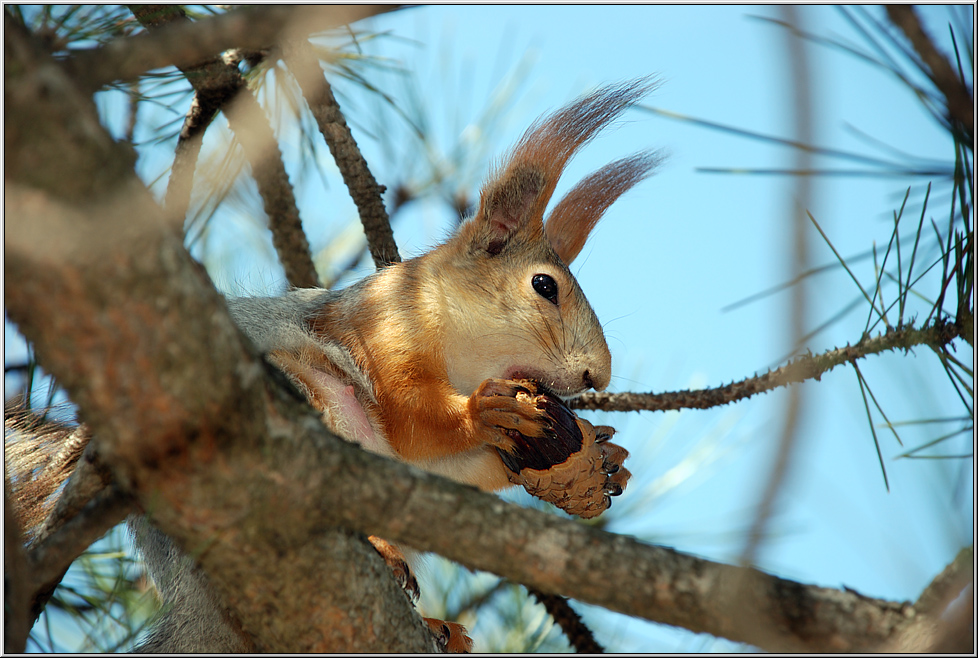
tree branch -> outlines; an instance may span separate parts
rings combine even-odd
[[[88,547],[121,522],[133,509],[131,499],[114,486],[103,490],[82,510],[44,540],[35,543],[28,555],[32,580],[30,612],[31,625],[35,622],[70,566]]]
[[[577,653],[605,653],[604,648],[595,639],[592,632],[582,620],[578,614],[569,604],[568,600],[562,596],[547,594],[531,588],[527,591],[540,602],[561,629],[571,645]]]
[[[169,66],[190,67],[232,48],[259,50],[280,42],[289,29],[305,35],[330,29],[399,8],[395,5],[373,5],[285,6],[244,7],[204,20],[114,40],[102,47],[74,52],[66,61],[70,75],[88,93],[114,81],[130,81],[149,71]]]
[[[974,552],[973,545],[961,550],[955,558],[924,590],[915,605],[918,610],[927,614],[940,615],[949,602],[959,595],[963,588],[973,581],[974,574],[973,570]]]
[[[382,197],[385,188],[377,183],[359,149],[317,60],[306,42],[288,44],[285,50],[287,64],[302,92],[357,207],[375,265],[378,269],[400,260],[387,212]]]
[[[270,122],[250,90],[243,86],[236,100],[224,110],[229,123],[250,162],[268,220],[274,246],[285,271],[287,279],[292,286],[299,288],[317,287],[319,283],[306,236],[304,232],[292,188]]]
[[[903,607],[829,589],[804,586],[753,571],[713,563],[616,536],[532,510],[516,508],[491,496],[394,463],[328,436],[318,417],[300,401],[267,384],[246,353],[213,340],[215,310],[195,313],[209,318],[210,334],[194,327],[194,314],[181,315],[180,335],[172,331],[174,301],[158,309],[120,300],[117,321],[134,314],[143,322],[138,340],[119,340],[138,327],[123,322],[66,333],[37,319],[22,324],[85,414],[95,420],[101,451],[122,482],[130,482],[145,509],[153,509],[153,520],[201,563],[250,632],[265,640],[260,646],[286,648],[322,646],[309,635],[305,644],[282,636],[282,616],[268,617],[269,597],[291,624],[298,624],[305,601],[292,601],[303,588],[283,578],[280,559],[271,564],[261,556],[276,555],[309,567],[326,528],[346,527],[428,550],[551,593],[558,593],[616,610],[777,650],[864,650],[890,636],[904,620]],[[136,290],[126,268],[51,277],[49,269],[34,267],[47,291],[45,303],[8,292],[10,315],[19,321],[28,310],[44,319],[65,311],[69,294],[79,303],[92,303],[102,297],[107,283],[129,292]],[[129,346],[128,363],[146,363],[164,384],[171,379],[170,349],[192,350],[195,341],[213,353],[181,383],[146,392],[132,391],[126,378],[92,376],[122,354],[109,354],[120,342]],[[8,217],[52,231],[78,222],[46,226],[58,214],[40,205],[26,218],[29,202],[15,186],[8,186]],[[173,274],[155,277],[154,300],[186,287],[186,279]],[[758,637],[754,623],[759,617],[778,630],[776,637]],[[30,248],[14,231],[9,249],[18,256]],[[84,341],[87,349],[54,349],[65,338]],[[725,598],[746,575],[752,576],[736,601]],[[262,604],[241,595],[243,584],[263,593]],[[81,288],[62,283],[88,276]],[[119,253],[154,253],[136,247]],[[107,356],[92,362],[92,352]],[[233,373],[246,374],[237,384]]]
[[[828,351],[822,354],[802,356],[775,370],[723,386],[710,389],[661,393],[586,393],[568,402],[571,409],[591,409],[609,411],[666,411],[686,408],[705,409],[735,402],[782,387],[812,379],[819,380],[822,375],[838,366],[870,355],[900,349],[909,350],[916,346],[925,345],[938,348],[964,336],[963,326],[939,317],[930,324],[918,329],[910,325],[895,327],[873,337],[865,336],[856,344]]]
[[[974,638],[974,598],[973,547],[966,547],[960,551],[953,561],[927,586],[914,606],[913,620],[880,649],[884,651],[919,652],[935,654],[973,652]]]
[[[100,126],[91,100],[78,93],[61,69],[5,16],[5,131],[17,136],[17,148],[8,148],[5,193],[5,292],[8,316],[35,345],[42,364],[61,382],[96,435],[100,451],[118,481],[137,494],[143,509],[154,511],[189,555],[201,555],[187,544],[207,523],[208,500],[218,500],[203,487],[183,487],[196,469],[221,471],[225,447],[250,451],[259,435],[273,441],[266,448],[279,451],[285,417],[321,430],[320,420],[303,405],[286,396],[270,417],[268,377],[229,318],[224,303],[133,172],[132,163]],[[230,522],[221,540],[201,557],[217,589],[259,647],[287,650],[421,651],[435,648],[431,635],[366,539],[327,525],[293,544],[289,530],[268,536]],[[239,498],[219,516],[227,521],[249,507],[278,516],[294,502],[276,497],[255,499],[238,481]],[[69,187],[53,173],[69,172],[74,181]],[[323,555],[330,556],[334,569],[321,569]],[[110,179],[103,174],[114,169],[125,172]],[[91,167],[94,152],[106,161]],[[78,205],[71,208],[54,199],[65,199]],[[195,458],[192,469],[183,460]]]
[[[912,5],[886,5],[887,14],[891,22],[901,30],[929,71],[931,80],[945,98],[950,118],[957,122],[965,132],[969,139],[973,139],[974,107],[973,97],[962,80],[958,76],[950,62],[940,53],[924,30]]]
[[[30,568],[26,553],[20,520],[11,500],[9,489],[9,481],[5,477],[4,496],[4,653],[24,653],[31,626],[28,616],[30,596]]]

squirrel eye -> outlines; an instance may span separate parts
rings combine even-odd
[[[558,305],[559,296],[557,283],[553,278],[545,274],[535,274],[532,279],[532,286],[537,293],[555,305]]]

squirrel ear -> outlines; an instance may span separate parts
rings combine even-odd
[[[594,227],[611,204],[631,187],[649,176],[662,160],[662,156],[656,151],[646,151],[611,163],[578,183],[550,212],[545,225],[546,235],[554,250],[565,264],[569,265],[580,252]]]
[[[542,172],[532,167],[520,167],[486,187],[483,191],[479,210],[476,216],[476,222],[481,224],[485,250],[494,255],[499,253],[506,244],[518,233],[527,231],[526,240],[542,233],[542,213],[535,207],[543,189],[545,180]]]
[[[520,237],[529,240],[543,238],[542,216],[569,158],[632,104],[656,86],[653,78],[642,78],[599,89],[554,113],[541,118],[530,127],[514,148],[502,169],[482,191],[480,207],[470,230],[476,234],[477,247],[496,255],[518,232],[527,231]],[[583,206],[571,208],[568,220],[557,219],[554,236],[570,236],[567,241],[570,246],[563,248],[566,263],[578,253],[591,229],[604,210],[622,191],[642,177],[629,169],[629,165],[618,163],[635,180],[625,183],[621,191],[605,191],[601,186],[613,181],[616,176],[609,166],[581,185],[564,200],[566,204]],[[584,228],[578,225],[584,218]]]

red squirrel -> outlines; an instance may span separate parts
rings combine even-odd
[[[230,306],[237,322],[299,386],[335,432],[372,450],[489,491],[511,485],[501,454],[513,449],[512,431],[542,439],[551,420],[536,405],[516,396],[520,380],[530,380],[556,396],[570,397],[592,388],[602,391],[611,379],[611,357],[599,322],[569,268],[604,211],[625,191],[651,173],[659,158],[648,151],[612,163],[579,183],[543,220],[545,210],[564,167],[575,152],[653,86],[646,79],[603,88],[534,123],[482,190],[477,212],[450,239],[422,256],[386,267],[342,291],[296,290],[270,307],[267,299],[234,299]],[[281,323],[283,314],[295,319],[299,327],[266,328]]]

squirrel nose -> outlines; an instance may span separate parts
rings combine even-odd
[[[601,376],[601,372],[597,374],[601,381],[596,381],[592,375],[590,370],[585,370],[582,379],[585,390],[589,389],[593,389],[597,391],[603,390],[607,385],[607,379]]]
[[[610,367],[601,367],[603,366],[594,367],[594,364],[590,364],[593,366],[584,370],[581,381],[585,389],[592,389],[596,391],[604,390],[608,386],[610,378]]]

